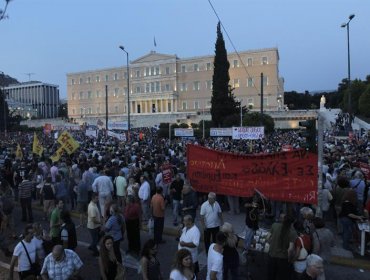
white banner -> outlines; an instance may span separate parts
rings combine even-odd
[[[97,136],[97,130],[93,130],[87,129],[86,132],[86,136],[91,137],[92,137],[96,138]]]
[[[264,127],[233,127],[232,132],[232,139],[248,139],[253,140],[260,139],[264,138]]]
[[[232,129],[231,127],[229,128],[210,128],[210,136],[213,137],[224,137],[233,136]]]
[[[127,121],[118,122],[116,121],[108,121],[108,130],[128,130],[128,125]]]
[[[191,128],[175,128],[174,131],[175,136],[180,137],[193,137],[194,135],[194,130]]]
[[[121,141],[126,141],[126,137],[125,133],[121,134],[113,132],[108,130],[108,136],[114,137]]]

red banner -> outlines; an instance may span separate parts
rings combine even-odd
[[[318,159],[317,155],[302,149],[291,151],[271,154],[253,155],[243,155],[221,152],[198,146],[189,144],[187,147],[187,173],[191,184],[197,191],[204,192],[214,192],[217,194],[232,195],[242,197],[251,197],[256,190],[271,200],[298,202],[312,204],[317,204],[318,166]]]

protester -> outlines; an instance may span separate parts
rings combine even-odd
[[[139,189],[138,196],[140,200],[141,203],[142,219],[143,224],[147,224],[149,217],[150,190],[150,186],[148,182],[146,177],[143,175],[144,176],[140,176],[140,182],[141,184]]]
[[[181,249],[176,252],[174,263],[170,274],[170,280],[192,280],[196,279],[196,274],[194,271],[193,265],[192,256],[189,250],[185,249]]]
[[[33,176],[30,174],[26,174],[22,177],[24,178],[20,184],[19,185],[18,189],[19,193],[19,197],[22,210],[22,221],[25,222],[33,223],[32,201],[32,192],[34,187],[33,182],[29,179]]]
[[[134,253],[135,255],[139,255],[141,243],[140,238],[141,215],[141,208],[139,204],[133,196],[129,195],[127,198],[127,203],[124,212],[124,214],[126,225],[128,244],[128,253]]]
[[[237,249],[239,238],[234,232],[233,227],[230,223],[225,222],[220,228],[220,232],[224,233],[226,237],[226,241],[223,250],[223,280],[231,279],[232,280],[237,280],[238,278],[239,258],[239,254]],[[229,278],[229,272],[231,277]]]
[[[312,236],[313,246],[313,248],[312,253],[318,255],[326,262],[330,261],[331,253],[331,249],[334,245],[334,236],[330,229],[326,228],[325,227],[325,222],[323,219],[316,217],[313,221],[316,230],[315,231]]]
[[[79,219],[80,225],[79,223],[78,227],[84,226],[87,217],[86,216],[88,203],[89,195],[88,189],[89,191],[89,186],[87,182],[88,178],[90,178],[86,174],[81,180],[76,178],[77,190],[77,200],[76,198],[77,204],[77,210],[79,213]]]
[[[209,248],[207,260],[207,273],[206,280],[223,280],[223,247],[225,246],[227,239],[226,235],[222,232],[217,232],[215,242],[216,240],[216,243],[212,243]]]
[[[170,192],[172,200],[173,214],[173,225],[176,226],[178,225],[178,220],[180,212],[180,202],[182,198],[182,192],[184,184],[184,180],[180,178],[180,174],[176,174],[175,179],[171,184],[170,187]]]
[[[52,180],[51,176],[48,176],[45,181],[42,185],[40,192],[42,194],[43,200],[44,219],[47,220],[50,218],[51,213],[55,207],[55,201],[56,197],[55,196],[55,191],[56,193],[53,183],[52,185]]]
[[[199,248],[201,234],[198,228],[194,223],[194,221],[191,215],[186,215],[183,219],[184,227],[182,231],[181,235],[179,239],[178,249],[180,250],[182,249],[186,249],[191,253],[194,270],[194,273],[197,275],[199,271],[198,252],[198,246]]]
[[[88,249],[93,251],[93,256],[98,256],[99,254],[97,247],[99,240],[100,229],[102,224],[101,219],[101,215],[99,210],[97,206],[98,200],[98,194],[93,192],[91,201],[88,206],[88,214],[87,227],[90,233],[91,237],[91,242],[88,248]]]
[[[269,242],[270,246],[269,251],[269,261],[268,268],[269,280],[273,280],[290,279],[292,271],[290,267],[289,262],[294,254],[294,243],[296,239],[297,235],[294,230],[291,226],[294,220],[291,216],[287,215],[283,215],[282,222],[277,222],[273,224],[271,230],[271,234]]]
[[[297,237],[294,243],[294,252],[292,257],[294,272],[294,279],[298,280],[301,278],[302,274],[306,268],[306,259],[308,255],[312,250],[312,246],[311,239],[310,235],[306,233],[302,221],[296,221],[294,224],[294,229],[295,229],[298,236]]]
[[[61,212],[60,217],[62,223],[61,228],[61,233],[60,233],[62,245],[63,245],[63,248],[73,250],[77,247],[77,236],[75,224],[73,222],[71,218],[70,212],[66,210],[65,210]]]
[[[156,190],[156,194],[152,197],[151,201],[152,217],[153,215],[154,225],[154,241],[158,244],[162,244],[166,242],[162,238],[163,230],[164,226],[165,208],[165,202],[162,191],[162,187],[157,187]]]
[[[184,217],[188,214],[192,216],[193,221],[195,221],[197,208],[198,208],[198,200],[196,192],[193,190],[189,184],[185,184],[183,188],[182,195],[182,206],[181,204],[182,216]]]
[[[116,258],[119,263],[122,263],[122,257],[120,249],[120,245],[124,235],[125,225],[124,218],[120,213],[120,209],[117,204],[112,204],[110,207],[110,216],[106,222],[103,228],[103,230],[111,236],[113,237],[113,247]]]
[[[251,245],[254,236],[256,231],[259,227],[258,222],[258,205],[257,201],[256,196],[254,196],[250,198],[246,198],[244,206],[246,210],[245,227],[245,231],[246,231],[244,239],[244,249],[243,253],[245,256],[247,255]]]
[[[10,263],[9,274],[9,279],[13,280],[13,278],[15,263],[18,262],[18,267],[19,279],[23,280],[30,276],[37,277],[40,273],[37,252],[37,243],[33,240],[34,232],[32,225],[27,225],[24,230],[23,236],[23,240],[18,243],[14,249],[13,256]]]
[[[113,237],[109,235],[106,235],[102,238],[100,248],[99,265],[101,278],[102,280],[106,280],[117,279],[118,274],[122,274],[122,278],[120,279],[125,279],[123,278],[124,270],[122,264],[117,260],[116,255],[113,248]]]
[[[63,245],[55,245],[51,253],[46,257],[41,270],[41,275],[44,280],[50,279],[77,279],[83,264],[79,256],[74,251],[67,249],[63,249]]]
[[[312,254],[307,257],[307,267],[305,271],[304,271],[300,280],[314,280],[319,279],[318,277],[322,275],[324,272],[324,267],[323,260],[318,255]]]
[[[61,244],[60,229],[62,222],[60,217],[61,211],[62,211],[64,207],[64,203],[63,200],[59,200],[53,211],[51,212],[50,223],[50,234],[53,244],[54,245]]]
[[[204,237],[205,249],[207,253],[211,242],[216,242],[216,235],[218,231],[219,233],[219,228],[223,223],[222,211],[220,206],[216,200],[216,194],[211,191],[208,195],[208,200],[203,203],[200,211],[201,221],[204,233]]]
[[[126,195],[127,191],[126,192],[127,183],[126,179],[124,175],[124,171],[120,169],[119,174],[115,179],[114,183],[116,188],[116,194],[118,202],[118,205],[122,208],[124,208],[126,199]]]
[[[142,276],[143,280],[162,280],[163,278],[161,273],[159,260],[158,260],[156,256],[157,254],[157,246],[153,239],[149,239],[144,245],[141,254],[141,260],[140,260]]]
[[[111,180],[107,175],[107,171],[103,169],[100,173],[100,176],[95,179],[92,185],[92,190],[97,193],[98,193],[98,199],[100,207],[101,215],[102,213],[103,218],[105,218],[105,214],[104,210],[105,208],[105,204],[109,203],[112,199],[113,188],[113,184]]]
[[[341,211],[339,214],[339,218],[342,226],[343,232],[343,248],[347,250],[352,250],[350,246],[350,241],[352,237],[355,225],[355,221],[360,221],[364,218],[362,216],[358,215],[357,204],[356,192],[353,190],[349,190],[343,198],[343,201]]]

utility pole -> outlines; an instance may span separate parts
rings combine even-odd
[[[264,78],[263,73],[261,73],[261,93],[260,108],[260,125],[263,126],[263,76]]]
[[[105,88],[105,97],[106,113],[105,119],[106,125],[106,137],[108,134],[108,85],[106,85]]]

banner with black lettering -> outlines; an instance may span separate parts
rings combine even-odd
[[[235,154],[217,151],[199,146],[189,144],[187,147],[187,174],[191,184],[197,191],[204,192],[214,192],[218,194],[246,197],[252,196],[254,192],[258,191],[268,198],[273,200],[317,204],[318,169],[318,159],[317,154],[311,153],[303,149],[270,154],[250,155],[245,155]]]

